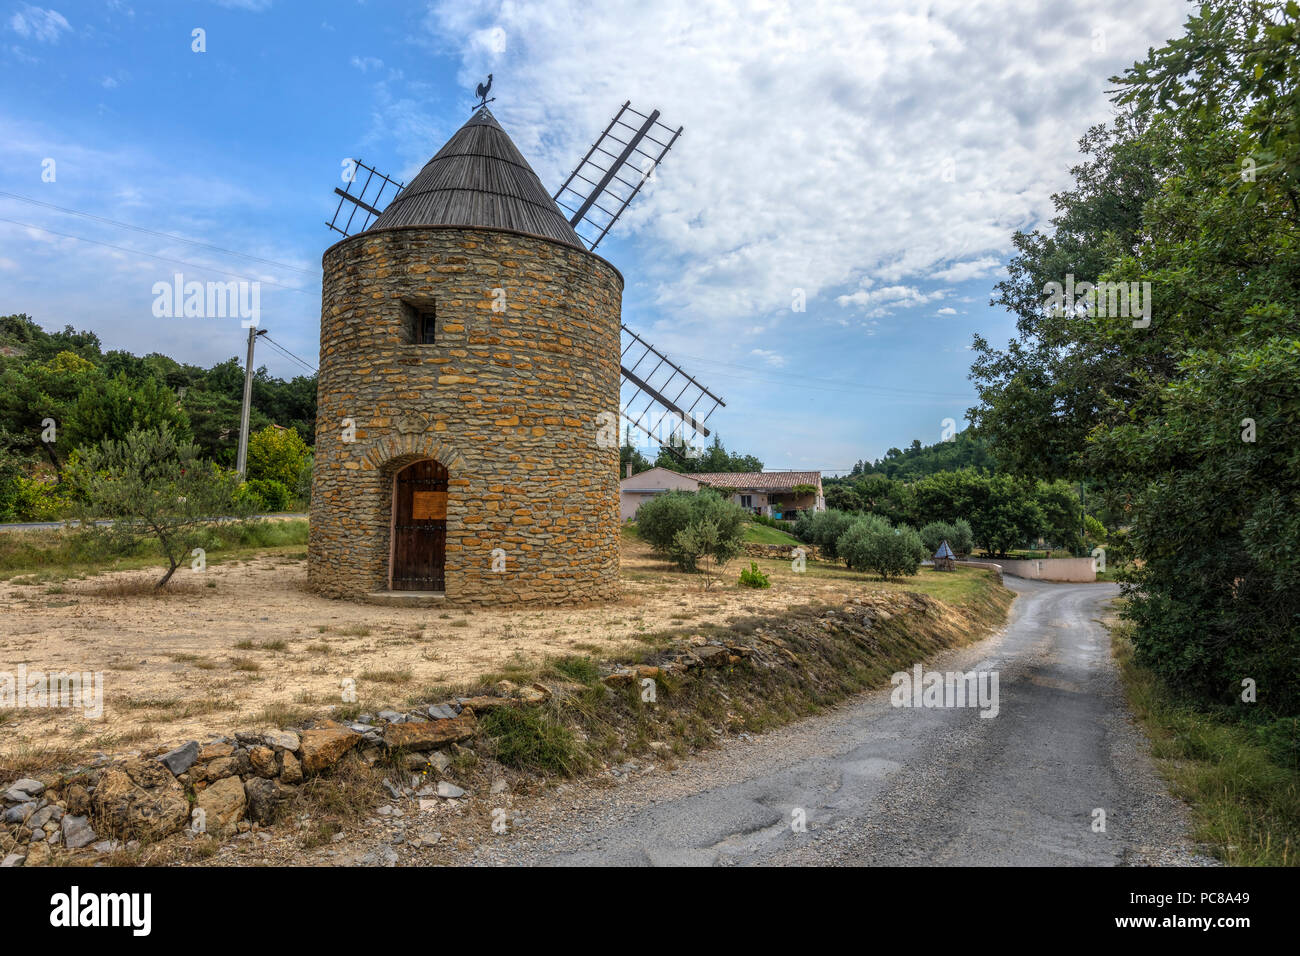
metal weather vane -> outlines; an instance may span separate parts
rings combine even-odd
[[[489,73],[486,84],[482,83],[477,84],[476,95],[479,99],[479,103],[474,107],[474,111],[484,108],[489,102],[494,102],[495,96],[489,99],[488,96],[493,84],[493,74]]]

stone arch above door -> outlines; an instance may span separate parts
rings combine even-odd
[[[386,437],[375,442],[367,452],[363,460],[372,469],[387,469],[397,462],[403,466],[419,459],[432,459],[450,471],[457,471],[464,468],[464,457],[447,441],[427,435],[401,434]]]

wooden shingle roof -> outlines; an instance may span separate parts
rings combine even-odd
[[[585,247],[529,165],[486,106],[459,129],[371,225],[367,232],[402,226],[440,226],[449,225],[506,229],[543,237],[581,249]]]

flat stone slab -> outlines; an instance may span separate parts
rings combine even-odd
[[[367,603],[393,607],[422,607],[436,605],[445,602],[445,592],[419,591],[378,591],[366,594],[365,599]]]

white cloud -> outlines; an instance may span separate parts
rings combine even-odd
[[[497,24],[486,29],[475,31],[470,38],[471,49],[479,53],[485,53],[495,58],[504,53],[507,47],[507,35],[505,30]]]
[[[789,307],[791,287],[807,290],[810,316],[824,318],[826,296],[857,287],[865,275],[899,287],[927,280],[935,269],[955,277],[1007,249],[1011,232],[1041,223],[1051,211],[1050,195],[1067,184],[1078,140],[1088,126],[1111,116],[1107,79],[1178,31],[1186,11],[1163,0],[1085,0],[1065,6],[1010,0],[997,10],[959,0],[762,4],[709,0],[516,3],[505,0],[437,0],[427,20],[431,48],[459,47],[464,98],[495,62],[484,32],[499,29],[509,38],[509,60],[497,69],[494,111],[548,186],[558,186],[625,99],[643,111],[658,107],[665,123],[686,128],[661,170],[616,228],[618,238],[635,240],[640,257],[626,279],[670,318],[656,333],[666,345],[700,335],[722,348],[733,348],[743,329]],[[1107,53],[1091,53],[1092,29],[1106,30]]]
[[[945,307],[938,310],[936,314],[941,315],[957,315],[957,310],[951,307]]]
[[[373,70],[377,71],[383,68],[384,62],[381,58],[367,56],[361,57],[355,55],[350,58],[350,64],[365,74]]]
[[[23,38],[45,43],[56,43],[62,33],[71,31],[71,26],[62,14],[52,9],[45,9],[24,3],[22,9],[11,16],[9,23],[10,27]]]
[[[858,291],[836,297],[836,302],[842,306],[855,306],[861,309],[866,316],[877,317],[888,315],[901,308],[910,308],[943,298],[946,294],[940,290],[925,293],[912,286],[895,285],[872,289],[873,284],[869,278]]]
[[[943,269],[931,272],[929,278],[953,284],[987,276],[999,270],[1001,266],[1001,261],[998,257],[988,256],[965,262],[957,262]]]
[[[785,357],[778,353],[770,350],[760,349],[752,349],[750,354],[757,356],[763,359],[767,365],[777,368],[783,367],[786,363]]]

